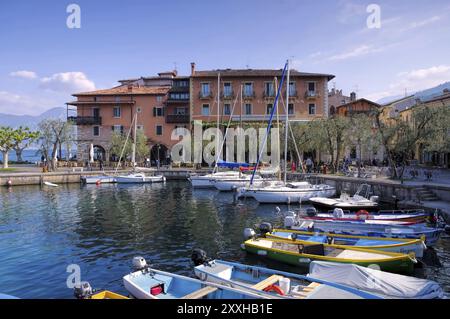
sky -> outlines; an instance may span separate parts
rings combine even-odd
[[[221,1],[201,0],[131,0],[123,1],[107,0],[48,0],[32,1],[16,0],[0,2],[0,113],[37,115],[52,107],[65,107],[65,102],[74,100],[73,93],[117,86],[117,80],[150,75],[176,68],[179,74],[190,75],[190,62],[196,62],[197,69],[238,68],[283,68],[286,59],[290,59],[292,67],[300,71],[328,73],[336,76],[328,86],[344,90],[345,95],[355,90],[359,96],[374,100],[429,88],[450,80],[450,2],[446,0],[392,0],[388,1],[328,0],[225,0]],[[71,14],[66,8],[71,4],[77,4],[81,10],[80,28],[69,28],[66,21]],[[368,9],[369,4],[377,4],[380,13],[379,28],[373,28],[373,11]]]

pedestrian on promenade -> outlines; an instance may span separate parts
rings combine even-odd
[[[308,157],[306,161],[307,173],[311,173],[313,165],[313,163],[311,159],[311,158]]]

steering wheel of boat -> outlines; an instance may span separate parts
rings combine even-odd
[[[356,214],[356,218],[360,220],[365,219],[369,219],[370,217],[370,213],[365,210],[359,210]]]

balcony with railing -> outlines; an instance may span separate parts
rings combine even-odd
[[[166,116],[166,123],[171,124],[175,124],[188,123],[190,122],[190,118],[189,114],[169,114],[167,115]]]
[[[213,93],[212,91],[206,92],[204,92],[200,91],[198,95],[199,97],[199,99],[209,99],[213,98]]]
[[[272,90],[270,91],[265,90],[263,93],[263,97],[266,98],[274,98],[275,96],[275,91]]]
[[[256,97],[255,92],[253,90],[249,91],[245,91],[245,89],[243,93],[243,98],[247,99],[251,99]]]
[[[318,91],[306,91],[305,94],[305,98],[310,99],[314,99],[319,97],[320,96]]]
[[[231,99],[235,98],[235,95],[233,90],[229,91],[225,91],[221,93],[221,98],[224,99]]]
[[[77,125],[102,125],[102,119],[101,117],[85,116],[70,116],[66,118],[68,119],[66,120],[73,122]]]

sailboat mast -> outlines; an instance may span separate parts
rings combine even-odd
[[[215,155],[216,159],[213,171],[214,174],[218,169],[219,153],[220,141],[219,143],[219,138],[220,124],[219,126],[220,118],[220,72],[218,72],[217,85],[217,127],[216,146]]]
[[[133,169],[136,165],[136,143],[137,119],[137,113],[135,113],[133,121],[134,121],[133,134],[132,154],[132,159],[131,157]]]
[[[278,136],[280,133],[280,129],[279,114],[278,107],[277,110],[277,124]],[[277,77],[274,77],[274,92],[277,92],[278,90],[278,82]],[[280,135],[279,138],[277,142],[278,145],[277,148],[279,158],[278,158],[279,160],[281,155],[280,140]],[[281,180],[281,166],[279,163],[278,170],[278,180]]]
[[[284,182],[286,185],[287,179],[287,161],[288,141],[288,132],[289,126],[288,128],[289,122],[289,99],[290,79],[290,69],[289,60],[287,60],[287,77],[286,88],[287,86],[286,95],[286,106],[285,110],[286,116],[285,121],[286,119],[285,128],[285,139],[284,170]]]
[[[217,145],[216,152],[216,166],[219,160],[219,150],[220,144],[219,140],[220,124],[220,72],[218,72],[217,87],[217,132],[216,141]]]

